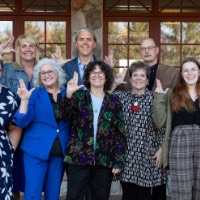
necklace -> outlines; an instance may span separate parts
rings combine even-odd
[[[131,110],[134,112],[138,112],[140,110],[140,106],[138,102],[136,100],[131,106]]]

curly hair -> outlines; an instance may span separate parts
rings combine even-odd
[[[131,63],[131,64],[129,68],[129,78],[131,78],[133,73],[138,69],[142,69],[146,71],[146,75],[148,79],[150,75],[150,70],[151,72],[149,65],[142,61],[138,61]]]
[[[191,62],[197,65],[197,66],[200,71],[200,65],[198,61],[196,59],[192,58],[187,58],[189,59],[184,60],[180,68],[180,69],[177,81],[175,87],[173,88],[171,100],[172,110],[173,111],[177,112],[184,108],[185,109],[189,112],[191,112],[195,109],[191,101],[190,97],[188,93],[188,86],[184,79],[183,80],[182,73],[183,65],[186,63]],[[196,90],[198,98],[199,100],[200,98],[200,76],[196,84]]]
[[[105,76],[105,78],[104,91],[108,91],[112,88],[113,80],[114,82],[114,77],[113,73],[112,68],[111,66],[102,61],[95,60],[97,61],[90,62],[87,66],[85,70],[84,77],[83,76],[84,81],[83,83],[87,89],[90,89],[91,85],[90,84],[89,78],[90,80],[90,73],[97,67],[95,66],[99,66],[99,67],[104,74]]]
[[[52,65],[52,66],[55,70],[57,72],[58,78],[58,87],[61,88],[63,87],[66,82],[66,78],[65,73],[61,66],[54,60],[49,58],[44,58],[40,60],[39,60],[37,64],[34,69],[33,76],[33,81],[34,87],[41,87],[39,88],[43,87],[43,85],[41,81],[40,74],[41,69],[44,64],[48,64]]]

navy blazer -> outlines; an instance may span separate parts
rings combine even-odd
[[[72,79],[75,71],[78,73],[78,85],[82,85],[83,83],[83,81],[80,75],[80,72],[78,62],[78,56],[76,57],[70,61],[65,63],[63,67],[64,70],[66,74],[67,78],[67,82]],[[96,58],[93,54],[93,60],[96,60]]]
[[[69,133],[71,125],[70,121],[66,121],[62,120],[58,123],[56,121],[53,108],[48,94],[45,88],[36,88],[33,92],[29,100],[27,113],[25,114],[19,113],[19,109],[15,114],[14,118],[18,126],[22,128],[26,128],[25,131],[24,136],[22,140],[21,147],[22,150],[35,157],[46,160],[48,159],[52,146],[57,135],[59,137],[64,155],[66,154],[66,150],[69,139]],[[62,90],[62,96],[66,95],[65,94],[65,89]]]
[[[66,74],[67,82],[72,79],[75,71],[78,73],[78,85],[82,85],[83,83],[83,81],[81,77],[80,78],[80,74],[78,62],[78,56],[76,57],[70,61],[64,64],[63,68]]]

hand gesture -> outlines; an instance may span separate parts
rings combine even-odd
[[[156,166],[159,168],[161,168],[162,164],[162,148],[160,147],[153,157],[154,160],[155,158]]]
[[[162,85],[160,81],[161,80],[156,79],[156,84],[157,86],[155,90],[156,93],[161,93],[166,94],[169,88],[168,88],[165,90],[163,90]]]
[[[61,65],[63,65],[67,62],[71,60],[72,59],[68,59],[64,60],[62,57],[61,49],[60,46],[56,45],[56,51],[53,55],[52,53],[52,58],[58,63]]]
[[[112,67],[116,64],[115,63],[113,59],[113,50],[109,48],[108,51],[108,56],[105,56],[104,61],[104,62]]]
[[[17,93],[19,96],[21,100],[28,100],[30,97],[32,93],[35,88],[33,88],[29,91],[28,91],[24,82],[23,79],[19,79],[19,82],[20,86],[17,91]]]
[[[115,73],[114,80],[114,84],[117,85],[123,84],[127,84],[126,80],[125,82],[124,79],[125,77],[127,72],[127,68],[125,66],[122,71],[123,72],[120,72],[116,74]]]
[[[72,97],[70,96],[74,95],[72,94],[81,88],[85,86],[83,85],[79,85],[78,87],[78,74],[79,73],[75,72],[74,73],[73,79],[70,80],[67,85],[67,97],[70,98]]]
[[[0,46],[0,55],[7,54],[12,53],[10,52],[15,52],[15,51],[12,46],[13,46],[14,38],[13,36],[11,37],[6,41],[1,43]]]

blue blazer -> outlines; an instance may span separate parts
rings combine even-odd
[[[67,78],[67,82],[72,79],[75,71],[78,73],[78,85],[82,85],[83,83],[83,81],[81,77],[80,78],[80,74],[78,62],[78,56],[76,57],[70,61],[64,64],[63,68],[66,74]],[[96,60],[96,58],[93,54],[93,60]]]
[[[15,114],[14,118],[18,126],[22,128],[26,128],[25,131],[24,136],[22,140],[21,147],[22,150],[35,157],[42,159],[47,160],[49,156],[51,148],[56,137],[58,135],[62,146],[63,154],[64,155],[66,154],[66,150],[69,139],[69,133],[71,126],[70,121],[66,121],[62,120],[58,123],[57,123],[54,115],[54,111],[48,94],[45,88],[36,88],[33,92],[29,100],[27,113],[23,114],[19,113],[19,109]],[[66,95],[65,94],[65,89],[62,90],[62,96]]]
[[[67,80],[67,82],[72,79],[75,71],[78,73],[78,85],[82,85],[83,83],[83,81],[81,77],[80,78],[80,74],[78,62],[78,56],[76,57],[70,61],[64,64],[63,68],[66,74]]]

